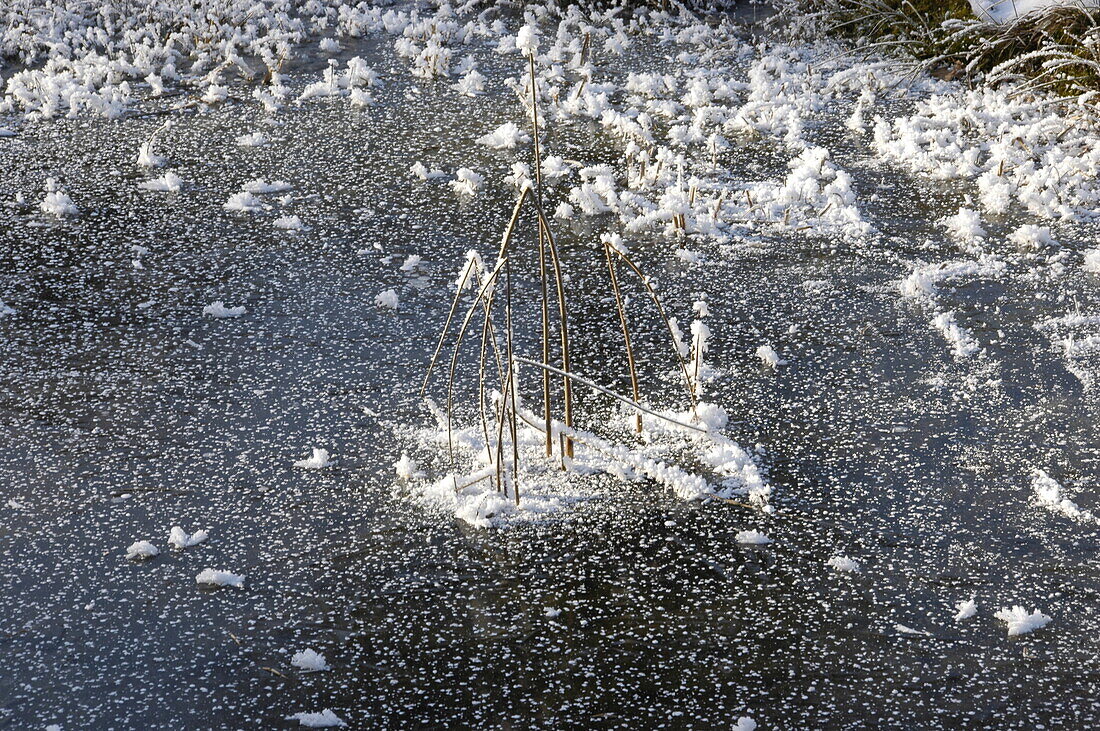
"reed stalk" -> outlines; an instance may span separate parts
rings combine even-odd
[[[549,363],[550,344],[548,291],[547,287],[546,256],[543,230],[541,224],[537,229],[541,298],[542,352],[543,363]],[[536,78],[534,54],[529,54],[529,60],[531,95],[531,107],[533,127],[535,164],[535,199],[537,204],[541,209],[542,199],[541,151],[539,133]],[[546,456],[553,456],[553,442],[549,428],[551,420],[551,393],[549,372],[543,370],[542,375],[544,409],[543,413],[547,428],[545,444]]]
[[[613,260],[610,252],[611,248],[610,244],[605,241],[603,246],[611,284],[624,338],[628,367],[632,390],[632,395],[635,402],[640,401],[639,389],[634,357],[626,314],[623,301]],[[641,413],[635,413],[635,431],[640,434],[643,427]]]

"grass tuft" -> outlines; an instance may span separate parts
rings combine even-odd
[[[1054,6],[1032,12],[1009,22],[998,24],[976,18],[965,0],[788,0],[775,19],[797,34],[834,34],[854,39],[857,48],[867,52],[900,54],[939,78],[976,80],[995,85],[1012,82],[1021,93],[1046,93],[1084,108],[1093,115],[1100,115],[1100,9],[1077,5]]]

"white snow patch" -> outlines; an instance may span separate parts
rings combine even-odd
[[[375,296],[374,300],[375,306],[391,309],[397,309],[399,302],[398,295],[394,289],[390,289],[382,292]]]
[[[980,345],[970,331],[958,325],[956,321],[954,312],[945,312],[936,316],[932,321],[932,325],[940,331],[951,346],[953,354],[959,358],[971,356],[980,350]]]
[[[300,231],[304,229],[304,225],[298,215],[290,215],[277,218],[273,223],[274,227],[281,230],[292,231]]]
[[[196,583],[204,585],[240,587],[244,584],[244,577],[224,570],[219,570],[208,568],[196,575]]]
[[[335,464],[335,460],[330,460],[330,454],[326,449],[320,448],[313,448],[311,457],[294,462],[293,466],[297,468],[308,469],[322,469]]]
[[[942,221],[951,237],[963,243],[974,243],[979,241],[987,235],[986,230],[982,227],[979,213],[971,208],[961,207],[957,213],[946,218]]]
[[[472,197],[480,190],[483,184],[484,180],[483,176],[468,168],[460,168],[456,173],[456,179],[450,182],[452,189],[460,195]]]
[[[290,661],[291,665],[307,672],[316,672],[330,669],[328,664],[324,655],[319,653],[312,649],[307,649],[294,653]]]
[[[861,565],[856,561],[847,557],[838,555],[831,558],[826,562],[826,566],[842,572],[857,573],[861,571]]]
[[[497,150],[514,149],[518,144],[530,142],[531,137],[512,122],[506,122],[492,132],[477,139],[478,143]]]
[[[260,200],[253,194],[247,191],[242,191],[231,196],[222,206],[226,210],[236,212],[256,212],[262,210],[263,205]]]
[[[424,477],[424,473],[419,471],[417,462],[408,457],[408,455],[403,453],[400,459],[393,465],[399,478],[405,480],[420,479]]]
[[[764,365],[776,371],[780,365],[787,365],[787,361],[781,359],[771,345],[767,344],[763,344],[756,349],[755,353]]]
[[[975,599],[973,598],[967,600],[956,603],[956,613],[953,618],[957,622],[972,618],[977,613],[977,605]]]
[[[772,541],[768,536],[761,532],[756,530],[739,531],[736,535],[736,539],[738,543],[749,545],[763,545],[772,543]]]
[[[1052,618],[1044,614],[1037,609],[1030,613],[1023,607],[1017,605],[1009,609],[1004,607],[994,614],[995,618],[1006,623],[1008,636],[1014,636],[1028,633],[1046,626]]]
[[[134,560],[147,559],[159,555],[160,550],[149,541],[141,540],[135,542],[127,548],[126,559]]]
[[[1083,270],[1092,273],[1100,273],[1100,248],[1095,248],[1084,251],[1083,255]]]
[[[261,178],[257,178],[244,184],[242,189],[246,192],[256,194],[264,194],[287,191],[294,187],[289,182],[278,180],[271,181],[270,183]]]
[[[1061,485],[1042,470],[1036,469],[1033,474],[1032,481],[1032,488],[1037,503],[1044,508],[1074,520],[1092,522],[1098,520],[1091,511],[1081,509],[1076,503],[1065,496]]]
[[[58,217],[67,216],[74,216],[79,214],[79,210],[71,198],[64,192],[53,178],[48,178],[46,182],[46,194],[39,208],[45,213],[54,215]]]
[[[223,301],[215,301],[203,308],[203,314],[222,319],[229,318],[236,318],[245,314],[247,310],[244,305],[233,307],[226,307]]]
[[[1059,246],[1053,238],[1049,227],[1030,224],[1024,224],[1008,235],[1008,240],[1016,245],[1020,250],[1033,252],[1048,248],[1053,248]]]
[[[182,549],[195,546],[205,542],[209,537],[207,531],[203,530],[199,530],[192,534],[189,534],[179,526],[175,526],[171,528],[168,539],[168,543],[176,549]]]
[[[183,184],[182,179],[173,172],[169,171],[162,177],[139,183],[137,187],[142,190],[157,192],[179,192]]]
[[[261,132],[256,132],[239,136],[236,139],[236,145],[244,147],[257,147],[265,145],[269,143],[270,139]]]
[[[329,709],[325,709],[319,713],[301,712],[286,717],[286,720],[297,720],[302,727],[317,728],[344,727],[348,725]]]
[[[918,265],[899,285],[902,295],[911,298],[928,300],[938,294],[938,287],[943,283],[969,277],[977,278],[982,277],[995,278],[1005,271],[1006,266],[1003,260],[991,255],[984,255],[977,260],[959,260],[927,265]]]

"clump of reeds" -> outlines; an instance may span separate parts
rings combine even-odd
[[[1071,4],[1041,8],[1001,24],[974,17],[966,0],[790,0],[784,4],[776,22],[785,23],[797,33],[824,32],[851,37],[864,51],[895,52],[907,57],[920,67],[944,78],[975,78],[994,84],[1013,82],[1021,92],[1044,92],[1073,102],[1094,114],[1100,113],[1100,9]]]
[[[425,376],[422,391],[424,395],[450,336],[452,343],[446,381],[446,406],[441,411],[448,433],[448,450],[453,469],[455,460],[452,422],[455,410],[454,397],[462,345],[476,320],[480,320],[481,334],[477,360],[477,408],[484,445],[493,467],[491,475],[497,490],[520,501],[520,459],[517,430],[521,421],[545,435],[545,456],[552,460],[555,455],[563,470],[574,455],[574,441],[587,438],[574,427],[573,384],[579,384],[619,400],[635,412],[634,430],[642,433],[642,413],[699,431],[706,430],[674,420],[642,405],[627,306],[620,284],[624,273],[637,278],[670,334],[672,351],[683,377],[693,413],[697,404],[696,383],[678,346],[677,332],[647,277],[623,248],[604,238],[597,266],[607,269],[609,290],[624,343],[624,362],[631,386],[631,396],[621,395],[571,371],[570,320],[558,247],[544,208],[537,77],[533,52],[529,57],[529,114],[533,128],[535,181],[520,190],[491,269],[473,252],[469,252],[456,282],[457,290]],[[531,245],[538,258],[537,271],[539,290],[537,313],[515,308],[512,262],[522,244],[518,231],[524,214],[535,223]],[[519,364],[536,368],[541,373],[542,413],[537,417],[520,407],[518,372]],[[519,319],[538,318],[541,344],[540,358],[527,357],[517,352],[515,332]],[[463,293],[471,290],[474,296],[459,319]],[[553,380],[561,379],[560,400],[555,405]],[[495,392],[487,397],[486,388],[491,381],[497,382]],[[557,359],[550,357],[556,347]]]

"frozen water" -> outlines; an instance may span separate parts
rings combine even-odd
[[[601,234],[635,258],[674,316],[690,363],[694,301],[707,302],[702,419],[728,441],[702,451],[683,434],[654,445],[630,433],[631,411],[578,386],[578,424],[637,450],[667,448],[666,462],[706,476],[710,493],[652,463],[612,464],[564,479],[553,461],[537,477],[558,486],[549,510],[484,531],[456,517],[454,501],[415,498],[451,470],[445,445],[419,438],[435,425],[417,392],[468,250],[492,262],[517,191],[504,182],[517,162],[536,170],[522,97],[527,63],[514,44],[525,19],[502,5],[433,18],[434,7],[318,5],[286,20],[231,2],[223,26],[244,36],[263,29],[256,45],[213,42],[191,57],[120,39],[121,63],[63,57],[83,36],[51,37],[53,24],[90,16],[75,2],[7,27],[40,45],[25,71],[5,66],[0,148],[1,296],[12,313],[0,321],[0,573],[1,723],[130,728],[287,727],[295,710],[332,708],[352,726],[644,726],[657,719],[717,728],[889,727],[1095,727],[1100,711],[1090,667],[1098,650],[1096,524],[1068,517],[1063,500],[1095,515],[1098,405],[1090,385],[1100,368],[1100,288],[1085,253],[1097,242],[1095,129],[1040,102],[894,73],[891,63],[864,63],[832,45],[792,45],[722,21],[686,23],[619,10],[599,19],[572,17],[559,45],[553,19],[540,23],[538,67],[545,199],[568,283],[576,371],[623,393],[630,389],[617,322],[611,317]],[[672,415],[688,410],[672,348],[638,281],[623,281],[645,405]],[[517,309],[537,302],[535,228],[525,215],[512,276]],[[1017,604],[1050,612],[1058,622],[1008,641],[994,609]],[[295,673],[287,648],[322,648],[334,672]],[[165,551],[167,527],[208,528],[213,538],[192,549]],[[178,122],[156,136],[168,168],[141,170],[135,155],[168,116]],[[339,454],[339,470],[291,470],[317,443]],[[163,553],[141,564],[121,559],[136,536],[155,537]],[[240,588],[197,585],[208,565],[248,576]],[[521,134],[510,150],[476,143],[510,121]],[[518,324],[516,349],[538,352],[537,316]],[[200,312],[225,297],[248,316],[220,320]],[[774,374],[754,354],[763,342],[792,364]],[[41,210],[48,192],[64,193],[79,215]],[[866,568],[851,576],[825,567],[837,551]],[[170,173],[187,183],[156,194],[138,187]],[[290,183],[289,193],[248,193],[256,179]],[[419,61],[434,33],[456,54],[447,67],[438,48]],[[242,191],[254,197],[247,215],[222,206]],[[524,397],[538,410],[537,377],[523,373]],[[749,547],[737,537],[750,526],[774,541]],[[471,197],[443,185],[465,168]],[[342,50],[316,57],[323,34],[336,36]],[[953,620],[967,596],[981,609],[968,621]],[[309,225],[296,235],[278,227],[290,216]],[[314,83],[333,93],[294,102]],[[464,515],[484,520],[491,495]],[[375,307],[379,293],[391,293],[399,308]],[[979,350],[955,355],[967,332]],[[416,56],[398,56],[399,39],[416,46]],[[771,509],[743,494],[751,483]],[[369,87],[373,106],[353,103]],[[408,172],[422,160],[428,180]]]

